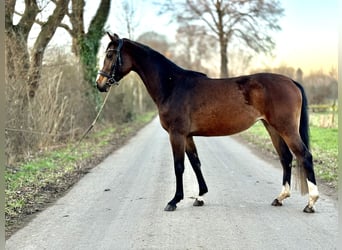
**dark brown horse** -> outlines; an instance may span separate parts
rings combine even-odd
[[[283,188],[278,197],[273,201],[272,205],[281,206],[284,199],[290,196],[290,190],[293,153],[297,160],[298,177],[300,181],[302,194],[309,193],[309,201],[303,212],[314,213],[314,205],[319,196],[314,173],[312,157],[309,148],[307,103],[304,90],[300,84],[282,75],[263,73],[224,79],[212,79],[201,73],[182,69],[159,53],[146,46],[127,39],[120,39],[115,33],[114,37],[108,33],[111,40],[107,48],[103,67],[96,82],[99,90],[104,92],[108,90],[112,84],[116,83],[131,71],[135,71],[141,78],[154,102],[158,108],[161,125],[168,132],[173,154],[176,179],[176,192],[174,197],[165,208],[166,212],[176,210],[176,204],[183,199],[183,184],[184,158],[186,153],[197,177],[199,188],[199,196],[203,196],[208,190],[201,171],[201,165],[192,136],[221,136],[234,134],[250,128],[258,119],[262,121],[270,135],[283,167]],[[196,199],[194,206],[204,205],[202,200]]]

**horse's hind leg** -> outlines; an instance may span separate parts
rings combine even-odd
[[[270,135],[273,144],[278,154],[283,168],[283,172],[282,189],[280,193],[277,198],[276,197],[272,203],[273,206],[282,206],[283,202],[283,200],[289,197],[290,197],[291,176],[292,164],[293,156],[285,142],[274,128],[264,121],[263,122],[266,128]]]
[[[201,171],[201,165],[197,152],[197,150],[192,137],[187,137],[186,144],[186,153],[194,171],[199,185],[199,195],[200,197],[204,195],[204,194],[208,192],[208,189]],[[204,203],[202,199],[201,198],[197,198],[194,203],[194,206],[202,206]]]
[[[285,137],[284,138],[292,152],[295,154],[298,164],[297,168],[298,170],[297,178],[299,179],[301,186],[301,193],[304,194],[309,193],[309,200],[308,204],[303,211],[307,213],[314,213],[314,205],[319,198],[319,194],[316,182],[313,166],[313,161],[312,156],[308,149],[299,136],[291,135],[293,136]]]

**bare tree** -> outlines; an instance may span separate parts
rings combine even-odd
[[[64,17],[68,7],[69,0],[57,0],[52,2],[55,6],[53,13],[48,17],[47,21],[42,22],[36,17],[43,9],[36,0],[25,0],[25,9],[23,13],[19,13],[15,11],[16,0],[6,0],[5,5],[5,19],[6,41],[7,54],[6,58],[7,70],[7,76],[15,81],[23,81],[27,83],[29,96],[33,98],[38,87],[43,59],[44,52],[48,44],[52,38],[58,26]],[[36,23],[41,25],[41,29],[34,43],[31,53],[29,53],[28,44],[28,38],[33,26]],[[21,20],[16,24],[13,23],[14,15],[19,15]]]
[[[311,104],[328,104],[335,103],[337,99],[337,95],[338,83],[335,77],[331,74],[326,74],[321,71],[313,72],[304,78],[304,87],[306,88],[309,102]]]
[[[165,55],[169,50],[169,44],[165,36],[153,31],[149,31],[140,35],[137,40],[138,41],[142,43],[152,47],[152,48]]]
[[[295,80],[299,82],[299,83],[303,83],[303,72],[301,68],[298,68],[296,72],[296,75]]]
[[[211,56],[211,47],[214,46],[215,41],[213,37],[206,36],[206,32],[205,27],[191,24],[184,24],[178,28],[176,36],[177,44],[178,51],[177,55],[178,63],[187,68],[192,68],[199,71],[208,71],[202,63],[203,59],[209,60]],[[204,36],[207,39],[203,39]]]
[[[128,34],[128,38],[130,39],[134,39],[134,33],[135,29],[138,25],[137,18],[137,5],[131,1],[124,0],[122,3],[123,12],[122,13],[124,22],[126,25],[126,29]]]
[[[228,66],[228,46],[235,40],[243,43],[249,48],[258,53],[268,53],[274,48],[275,44],[271,36],[271,31],[277,31],[281,29],[278,23],[278,18],[282,15],[283,11],[278,0],[233,0],[229,1],[217,0],[184,0],[186,1],[169,2],[163,5],[161,13],[172,12],[179,23],[191,23],[200,24],[206,27],[208,33],[215,35],[219,44],[221,61],[221,77],[226,77],[229,75]]]

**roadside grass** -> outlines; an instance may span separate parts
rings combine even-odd
[[[327,182],[331,184],[332,186],[337,187],[338,179],[338,164],[337,160],[338,156],[338,128],[330,128],[310,127],[311,141],[311,150],[313,154],[316,172],[318,177]]]
[[[93,131],[75,148],[78,143],[77,141],[62,146],[57,149],[43,152],[26,162],[23,162],[17,166],[6,167],[5,176],[6,185],[5,194],[5,199],[6,234],[10,233],[11,229],[11,225],[20,224],[21,219],[42,209],[48,203],[66,191],[95,165],[101,161],[104,157],[120,146],[138,130],[147,123],[155,116],[155,112],[150,112],[136,117],[138,118],[133,122],[113,127],[95,127]]]
[[[338,178],[338,167],[337,163],[338,149],[338,128],[323,128],[310,124],[310,143],[311,151],[313,155],[315,172],[317,177],[322,180],[328,185],[332,187],[337,188]],[[270,138],[266,130],[261,122],[258,122],[252,127],[246,131],[240,134],[243,138],[260,149],[265,152],[271,153],[274,157],[278,157],[278,156],[273,146]]]

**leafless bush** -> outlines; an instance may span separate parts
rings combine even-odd
[[[318,71],[312,73],[304,78],[304,86],[308,93],[309,104],[332,104],[336,102],[338,95],[338,83],[336,78],[332,75],[325,74],[322,72]]]
[[[120,85],[111,90],[111,94],[105,107],[103,115],[106,121],[119,124],[127,122],[134,120],[137,114],[145,112],[155,108],[155,107],[150,96],[149,97],[146,89],[138,75],[134,73],[130,73],[130,74],[120,81]]]
[[[39,88],[34,99],[27,99],[27,90],[25,82],[16,82],[6,79],[6,98],[8,108],[6,126],[6,151],[8,163],[12,162],[32,154],[38,150],[45,148],[53,144],[65,142],[66,140],[73,139],[79,130],[89,124],[94,116],[94,109],[88,105],[87,99],[84,93],[87,85],[83,83],[81,72],[75,60],[56,53],[53,61],[44,66]]]
[[[96,108],[89,93],[95,93],[89,84],[84,82],[81,67],[73,56],[56,49],[49,53],[42,70],[42,75],[37,92],[33,99],[29,99],[25,81],[14,81],[7,77],[6,82],[7,120],[6,121],[6,148],[7,162],[9,165],[17,161],[30,156],[40,150],[44,150],[64,144],[68,141],[78,138],[92,122],[96,115]],[[119,86],[111,91],[111,95],[106,104],[101,117],[100,122],[113,125],[128,122],[134,119],[137,114],[147,111],[154,107],[139,77],[135,74],[130,74],[121,81]]]
[[[333,68],[328,74],[322,71],[323,70],[318,71],[310,72],[310,74],[305,74],[300,68],[296,70],[292,67],[284,65],[276,68],[272,68],[258,69],[251,72],[252,73],[265,72],[269,72],[281,74],[285,75],[301,83],[304,87],[307,94],[308,100],[310,105],[326,104],[330,105],[334,105],[337,101],[338,93],[338,89],[337,74]]]
[[[39,95],[30,103],[29,112],[32,122],[32,129],[39,131],[45,131],[38,139],[37,144],[40,148],[50,144],[51,141],[56,141],[61,135],[66,134],[73,134],[72,131],[63,131],[63,128],[68,128],[67,121],[68,117],[66,113],[68,110],[69,98],[66,96],[60,95],[61,81],[63,72],[60,73],[47,79],[48,80],[47,85],[40,89]],[[71,124],[71,129],[75,126]]]

